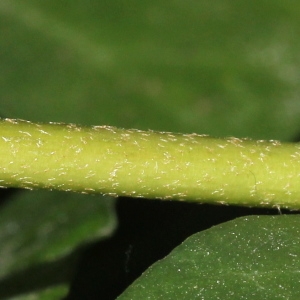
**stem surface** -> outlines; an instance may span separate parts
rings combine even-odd
[[[114,196],[125,196],[196,201],[200,202],[232,204],[252,206],[256,205],[300,209],[300,145],[275,141],[254,141],[236,138],[216,139],[201,135],[119,129],[107,126],[79,127],[73,124],[34,124],[27,121],[6,119],[0,121],[0,185],[4,187],[43,188],[90,193],[102,193]]]

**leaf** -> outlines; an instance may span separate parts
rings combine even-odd
[[[167,257],[153,265],[120,296],[118,300],[139,299],[229,299],[299,299],[300,295],[300,219],[298,215],[283,216],[254,216],[239,218],[196,234],[188,238],[184,243],[173,250]]]
[[[296,95],[299,91],[297,79],[299,44],[296,33],[299,27],[299,4],[284,4],[277,0],[272,2],[272,13],[269,6],[256,1],[247,1],[242,7],[238,0],[231,1],[203,2],[153,1],[145,3],[136,0],[107,2],[100,1],[75,1],[62,6],[61,1],[0,0],[0,26],[4,34],[0,38],[1,57],[0,62],[3,75],[0,79],[1,91],[0,112],[6,116],[44,122],[55,121],[97,125],[101,124],[167,131],[194,132],[210,134],[216,136],[229,136],[280,139],[291,139],[297,132],[300,109]]]
[[[97,196],[93,197],[80,194],[40,191],[22,192],[22,196],[18,195],[17,199],[6,204],[0,212],[0,299],[5,295],[13,295],[23,291],[28,293],[28,286],[33,290],[59,283],[68,284],[71,278],[75,262],[74,251],[80,244],[110,235],[114,229],[116,223],[112,213],[113,202],[110,197]]]
[[[14,300],[46,300],[63,299],[64,296],[66,296],[68,290],[66,286],[60,286],[53,288],[49,288],[43,291],[34,292],[27,295],[19,296],[12,298],[9,299]]]

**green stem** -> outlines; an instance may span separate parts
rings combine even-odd
[[[101,193],[117,196],[125,196],[185,200],[212,203],[221,203],[253,206],[255,205],[300,208],[300,144],[282,144],[277,141],[255,141],[234,138],[216,139],[194,134],[179,134],[160,132],[119,129],[107,126],[79,127],[72,124],[34,124],[26,121],[5,119],[0,122],[0,185],[7,187],[40,188],[56,189],[89,193]]]

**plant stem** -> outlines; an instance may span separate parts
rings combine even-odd
[[[27,121],[5,119],[0,122],[0,185],[5,187],[40,188],[56,189],[89,193],[101,193],[117,196],[124,196],[184,200],[211,203],[221,203],[254,206],[284,207],[295,209],[300,208],[300,144],[282,144],[277,141],[254,141],[236,138],[216,139],[201,135],[119,129],[107,126],[79,127],[73,124],[34,124]]]

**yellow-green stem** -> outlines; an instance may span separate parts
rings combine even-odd
[[[81,127],[71,124],[34,124],[26,121],[5,119],[0,122],[0,185],[6,187],[43,188],[92,193],[102,193],[117,196],[125,196],[183,200],[211,203],[221,203],[254,206],[276,206],[300,209],[300,144],[284,144],[277,141],[255,141],[234,138],[216,139],[201,135],[118,129],[106,126]]]

